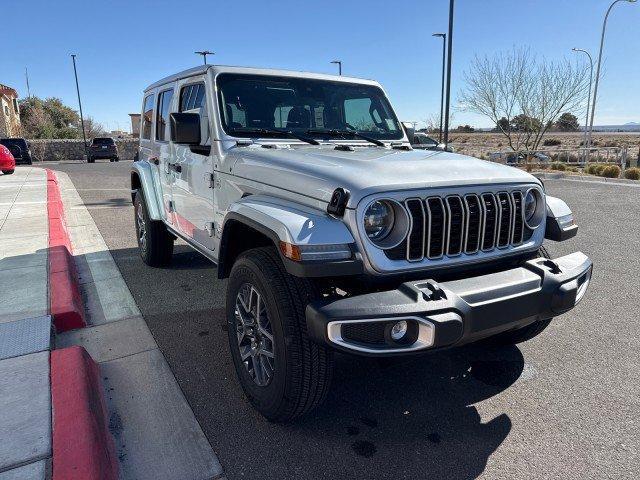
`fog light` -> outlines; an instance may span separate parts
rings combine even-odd
[[[391,337],[395,342],[403,338],[406,334],[408,330],[408,325],[407,321],[404,320],[397,322],[393,325],[390,333]]]

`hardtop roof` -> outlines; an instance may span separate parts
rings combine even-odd
[[[360,83],[379,86],[378,82],[372,80],[359,78],[300,71],[247,67],[243,67],[219,65],[202,65],[197,67],[191,68],[163,78],[151,84],[143,92],[147,92],[160,86],[186,78],[203,74],[209,70],[213,70],[214,74],[223,73],[232,73],[281,76],[288,77],[311,78],[344,82],[347,83]]]

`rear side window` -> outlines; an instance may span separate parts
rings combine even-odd
[[[158,100],[158,104],[156,122],[156,139],[160,141],[168,141],[169,136],[167,131],[170,106],[173,93],[173,89],[169,90],[166,90],[160,93]]]
[[[152,119],[154,99],[154,95],[152,94],[147,96],[144,100],[142,126],[141,133],[142,131],[142,138],[149,140],[151,139],[151,133]]]
[[[185,85],[180,92],[180,102],[179,111],[182,112],[203,107],[205,98],[205,87],[204,83],[196,83],[198,84]]]

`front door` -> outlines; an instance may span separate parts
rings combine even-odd
[[[175,111],[182,112],[196,113],[200,115],[201,131],[201,140],[199,145],[183,145],[173,144],[175,155],[175,178],[172,191],[172,197],[174,202],[176,226],[181,233],[208,250],[214,251],[213,236],[213,187],[212,174],[213,170],[207,96],[205,85],[205,76],[189,78],[179,82],[177,86],[178,97],[175,103]]]

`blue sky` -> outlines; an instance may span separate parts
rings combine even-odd
[[[402,120],[420,121],[439,112],[441,40],[431,37],[432,32],[447,31],[448,0],[401,1],[351,0],[314,2],[254,0],[135,1],[3,0],[0,34],[0,82],[15,87],[21,96],[27,96],[23,68],[28,67],[32,94],[44,97],[55,96],[77,109],[77,102],[70,53],[77,53],[83,110],[110,130],[129,127],[128,113],[139,111],[143,87],[161,77],[201,63],[193,51],[207,49],[217,52],[212,61],[219,64],[258,66],[332,73],[337,69],[328,62],[339,57],[344,63],[344,74],[376,79],[382,83]],[[611,0],[456,0],[452,86],[453,102],[463,85],[462,74],[475,54],[484,55],[525,45],[539,56],[552,60],[575,56],[570,47],[588,48],[596,58],[602,18]],[[595,124],[617,124],[640,120],[640,41],[637,31],[640,20],[640,4],[619,3],[610,17],[605,47],[606,75],[601,82]],[[488,120],[469,113],[455,112],[454,122],[488,127]]]

